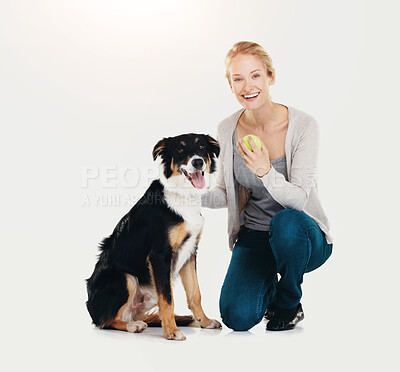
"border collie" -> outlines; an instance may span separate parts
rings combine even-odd
[[[210,319],[203,312],[196,270],[196,253],[203,226],[203,218],[200,212],[202,194],[206,192],[204,172],[213,173],[216,166],[215,159],[219,154],[220,149],[217,141],[208,135],[191,133],[162,139],[153,148],[153,160],[161,156],[160,178],[153,181],[143,196],[119,222],[111,235],[100,243],[100,254],[92,276],[87,281],[88,300],[86,305],[94,324],[101,328],[111,328],[135,333],[145,330],[147,325],[162,324],[165,338],[173,340],[186,340],[184,333],[176,325],[186,325],[195,320],[204,328],[221,328],[221,324],[216,320]],[[175,316],[172,283],[179,274],[186,293],[188,306],[194,316]]]

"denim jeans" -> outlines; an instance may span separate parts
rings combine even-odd
[[[261,321],[269,304],[273,303],[278,307],[284,309],[293,309],[299,304],[302,294],[301,287],[304,273],[314,270],[320,266],[328,259],[332,252],[333,244],[328,244],[325,235],[315,221],[305,213],[294,209],[283,209],[274,215],[270,222],[270,231],[259,231],[244,227],[240,230],[237,241],[234,247],[229,267],[222,287],[219,306],[222,320],[226,326],[234,330],[241,331],[248,330]],[[279,282],[277,278],[277,272],[281,276]]]

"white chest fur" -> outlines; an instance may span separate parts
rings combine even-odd
[[[182,216],[186,223],[194,228],[194,229],[198,227],[201,229],[204,220],[200,212],[201,206],[201,197],[196,195],[197,196],[184,196],[165,190],[164,193],[165,198],[168,205],[173,211]]]
[[[197,238],[203,227],[204,219],[200,212],[201,204],[201,197],[183,197],[177,194],[166,191],[165,194],[165,198],[170,208],[184,219],[186,229],[190,236],[179,249],[176,254],[174,265],[173,277],[177,276],[181,268],[185,264],[195,251]]]

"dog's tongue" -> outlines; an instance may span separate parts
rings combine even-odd
[[[194,186],[198,189],[202,189],[205,185],[205,179],[201,171],[199,171],[192,174],[191,175],[191,179]]]

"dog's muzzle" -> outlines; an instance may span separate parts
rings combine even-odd
[[[188,163],[189,167],[184,167],[184,166],[181,168],[182,172],[185,176],[191,183],[196,189],[203,189],[205,186],[204,170],[206,165],[203,159],[199,157],[195,157]]]
[[[199,158],[197,158],[192,160],[192,166],[197,170],[202,170],[204,163],[203,159]]]

